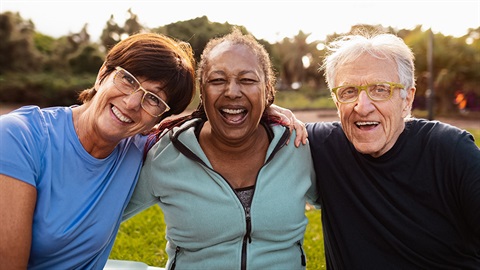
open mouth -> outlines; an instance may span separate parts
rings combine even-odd
[[[363,122],[355,122],[355,124],[359,129],[366,130],[372,129],[376,127],[380,124],[380,122],[372,121],[367,121]]]
[[[126,123],[132,123],[133,121],[133,120],[125,116],[114,106],[113,107],[112,105],[111,110],[113,113],[121,122]]]
[[[224,108],[220,110],[220,112],[225,119],[226,119],[228,123],[236,124],[242,122],[245,118],[247,114],[248,111],[245,109],[230,109]]]

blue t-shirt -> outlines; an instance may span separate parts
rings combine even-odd
[[[110,155],[103,159],[93,158],[82,146],[74,130],[71,107],[58,107],[41,109],[36,106],[26,106],[0,117],[0,173],[18,179],[37,188],[37,200],[33,220],[32,243],[28,269],[102,269],[107,260],[120,224],[122,213],[131,195],[140,171],[146,137],[138,135],[121,141]]]

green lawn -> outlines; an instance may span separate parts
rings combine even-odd
[[[474,136],[476,145],[479,147],[480,147],[480,131],[478,128],[477,130],[473,129],[467,129],[467,131],[468,131]]]

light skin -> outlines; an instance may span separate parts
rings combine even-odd
[[[83,146],[94,158],[105,158],[112,152],[117,144],[123,139],[144,131],[149,130],[158,122],[158,117],[153,117],[143,110],[140,103],[143,92],[140,91],[131,95],[126,95],[116,89],[112,80],[115,73],[111,73],[101,84],[98,77],[95,86],[98,92],[89,103],[73,108],[73,118],[75,129]],[[0,174],[0,244],[0,270],[7,269],[11,270],[18,269],[26,269],[30,252],[31,242],[33,213],[35,208],[37,192],[33,186],[8,176]],[[145,89],[153,92],[162,98],[166,98],[164,92],[159,91],[161,84],[157,82],[142,82],[141,78],[137,78]]]
[[[75,128],[84,148],[93,156],[97,158],[104,158],[108,156],[122,139],[141,133],[148,131],[158,122],[159,117],[153,117],[143,110],[141,106],[141,102],[143,91],[138,91],[130,95],[126,95],[117,89],[113,82],[114,72],[113,72],[100,84],[99,76],[95,84],[97,93],[89,106],[83,105],[72,109]],[[158,82],[144,81],[142,77],[138,78],[143,88],[156,94],[161,98],[166,100],[166,96],[164,92],[160,91],[162,84]]]
[[[407,96],[404,100],[400,95],[400,89],[394,89],[391,99],[384,101],[374,101],[370,100],[365,91],[360,92],[358,100],[354,102],[344,104],[340,103],[334,98],[343,129],[347,137],[352,143],[358,152],[375,157],[381,156],[391,149],[400,135],[403,131],[405,126],[404,120],[410,113],[415,92],[415,88],[407,89]],[[381,59],[365,54],[354,61],[341,66],[337,71],[335,82],[336,86],[347,85],[364,85],[369,83],[389,81],[399,83],[398,73],[395,62],[390,59]]]
[[[265,77],[256,57],[245,45],[231,45],[224,43],[213,50],[210,56],[210,65],[206,71],[205,84],[202,88],[202,100],[208,120],[203,127],[200,133],[200,143],[215,170],[221,173],[233,187],[237,188],[253,185],[258,171],[264,162],[266,151],[269,144],[265,129],[259,123],[267,104]]]

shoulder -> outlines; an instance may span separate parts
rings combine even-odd
[[[308,132],[317,133],[329,133],[333,131],[341,129],[341,123],[338,121],[334,121],[332,122],[320,122],[306,123],[306,128]]]
[[[24,106],[9,113],[4,115],[0,116],[0,124],[3,130],[9,133],[35,133],[39,132],[41,133],[47,129],[48,125],[48,121],[45,116],[46,113],[45,110],[41,109],[37,106]]]
[[[338,136],[344,134],[342,128],[340,121],[334,121],[332,122],[324,122],[306,123],[306,129],[308,134],[308,138],[312,143],[312,141],[319,142],[323,142],[330,138],[342,138],[345,136]]]
[[[417,119],[407,122],[405,127],[407,140],[411,142],[415,141],[419,149],[430,149],[429,151],[439,158],[448,159],[456,158],[457,159],[467,161],[466,158],[469,155],[478,159],[478,152],[479,148],[475,145],[475,140],[472,134],[467,131],[451,125],[438,121],[433,121],[421,119]]]
[[[405,122],[405,129],[409,132],[410,136],[414,136],[418,138],[422,138],[426,140],[438,142],[444,142],[448,144],[461,140],[473,140],[473,136],[468,132],[455,126],[449,124],[434,120],[417,119],[413,119]]]
[[[22,123],[26,124],[35,125],[43,124],[46,122],[50,122],[54,119],[59,118],[66,115],[71,115],[71,109],[67,107],[53,107],[41,109],[40,107],[32,105],[28,106],[25,106],[15,110],[7,114],[0,116],[0,120],[2,121],[2,125],[14,124],[18,124]]]
[[[204,121],[199,118],[194,118],[196,119],[189,120],[179,126],[172,127],[171,129],[165,129],[162,133],[158,135],[154,135],[156,138],[149,137],[148,142],[150,145],[148,152],[154,153],[158,153],[162,152],[171,145],[177,145],[177,147],[183,145],[189,145],[197,141],[196,138],[196,131]]]

